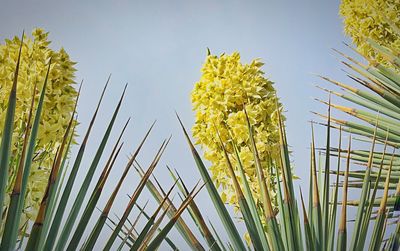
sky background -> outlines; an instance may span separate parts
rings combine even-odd
[[[188,129],[194,124],[194,113],[191,109],[190,94],[195,82],[200,79],[200,70],[205,58],[207,46],[214,54],[240,52],[244,63],[260,57],[265,64],[263,69],[268,77],[273,81],[286,111],[288,141],[292,147],[295,172],[301,179],[295,186],[304,186],[308,185],[310,128],[309,120],[317,118],[308,111],[325,112],[326,108],[311,98],[318,97],[327,98],[326,94],[314,87],[315,83],[327,86],[313,74],[322,74],[339,80],[345,79],[340,64],[331,48],[344,49],[342,42],[349,40],[343,35],[342,21],[338,15],[339,1],[236,1],[117,1],[3,1],[0,10],[0,40],[21,34],[23,29],[28,33],[35,27],[41,27],[50,32],[53,50],[63,46],[77,64],[76,82],[85,79],[78,110],[81,124],[77,130],[80,135],[84,134],[108,74],[113,73],[100,114],[94,129],[78,180],[81,181],[110,118],[125,83],[129,84],[123,106],[108,147],[108,153],[115,138],[127,117],[133,117],[124,138],[125,145],[100,200],[101,206],[106,201],[127,160],[126,156],[134,150],[152,122],[157,118],[157,124],[139,158],[140,162],[147,167],[163,139],[172,134],[172,140],[155,172],[161,183],[167,188],[172,182],[166,171],[165,165],[169,165],[179,171],[189,187],[193,186],[200,177],[174,114],[174,109],[178,112]],[[138,182],[138,177],[132,169],[112,210],[120,215],[128,200],[126,194],[131,194]],[[196,201],[223,235],[223,228],[217,217],[204,189]],[[186,247],[177,231],[173,230],[169,236],[181,246]],[[105,228],[97,246],[102,247],[110,230]],[[142,205],[149,198],[147,193],[139,199]],[[157,204],[150,199],[149,213]],[[323,131],[317,127],[317,132],[323,140]],[[129,219],[134,219],[137,214],[136,208]],[[90,224],[99,217],[97,211]],[[97,180],[99,172],[92,179]]]

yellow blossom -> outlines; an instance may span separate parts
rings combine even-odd
[[[246,118],[243,108],[245,104],[251,124],[255,127],[255,140],[271,194],[275,197],[275,177],[271,176],[271,166],[276,164],[279,153],[279,134],[277,126],[276,109],[276,94],[271,81],[264,77],[261,67],[264,64],[257,59],[248,64],[241,64],[240,59],[240,54],[236,52],[230,55],[224,54],[220,56],[208,55],[202,68],[202,75],[192,91],[191,97],[193,108],[196,113],[196,121],[192,131],[197,144],[201,145],[204,151],[204,157],[212,163],[210,169],[214,183],[221,189],[221,197],[224,202],[237,206],[237,202],[229,171],[217,137],[217,128],[224,142],[230,142],[230,133],[238,147],[241,160],[246,174],[250,183],[250,187],[257,202],[260,202],[260,187],[257,180],[253,154],[250,147],[250,141]],[[226,144],[227,150],[231,159],[237,164],[232,144]]]
[[[351,37],[359,52],[369,58],[374,59],[382,63],[387,63],[381,55],[376,53],[372,47],[367,43],[365,38],[370,38],[382,45],[400,51],[400,38],[387,21],[400,28],[400,1],[396,0],[342,0],[340,7],[340,14],[343,18],[345,33]]]
[[[75,68],[66,51],[62,48],[57,52],[49,48],[48,34],[41,29],[35,29],[32,33],[32,38],[25,36],[22,51],[17,87],[17,99],[12,150],[13,154],[11,162],[8,186],[8,193],[12,188],[12,182],[16,169],[16,159],[20,153],[27,116],[30,108],[34,85],[37,85],[35,96],[35,104],[37,104],[48,66],[49,57],[52,57],[52,66],[49,76],[45,99],[39,129],[33,162],[28,182],[26,198],[21,225],[28,219],[34,220],[46,187],[51,167],[57,148],[60,144],[66,128],[71,117],[77,92],[74,87]],[[4,44],[0,44],[0,137],[4,124],[8,98],[11,88],[20,45],[20,40],[17,36],[12,39],[6,39]]]

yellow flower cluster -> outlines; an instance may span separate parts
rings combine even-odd
[[[23,139],[23,134],[29,112],[34,86],[36,84],[35,108],[37,104],[47,71],[49,58],[52,57],[52,67],[49,76],[45,100],[42,113],[35,151],[34,159],[29,179],[23,217],[22,221],[35,218],[46,187],[48,178],[56,150],[60,144],[66,128],[71,117],[77,92],[74,87],[75,63],[71,61],[65,50],[61,49],[57,52],[49,48],[48,34],[41,29],[35,29],[32,33],[33,39],[27,36],[24,37],[17,88],[17,100],[12,150],[12,156],[8,186],[8,191],[11,191],[16,171],[17,158],[21,150]],[[1,137],[8,103],[8,97],[11,90],[21,40],[16,37],[10,40],[6,39],[4,44],[0,44],[0,135]]]
[[[366,42],[365,38],[369,38],[374,40],[384,46],[400,51],[400,39],[386,20],[400,28],[400,0],[342,0],[340,7],[340,14],[343,18],[345,33],[351,37],[359,52],[369,58],[374,59],[382,63],[386,63],[382,56],[376,53],[370,45]]]
[[[249,64],[241,64],[240,59],[240,54],[236,52],[230,55],[223,54],[219,57],[214,55],[208,55],[202,69],[202,75],[200,81],[196,83],[191,95],[193,109],[196,113],[196,120],[192,130],[196,143],[202,146],[205,158],[212,163],[210,168],[213,180],[217,187],[222,187],[221,196],[223,201],[236,206],[237,202],[234,189],[217,134],[216,128],[221,136],[223,142],[230,142],[230,134],[238,147],[242,163],[254,196],[259,203],[260,199],[260,189],[257,179],[254,159],[252,154],[246,118],[243,108],[245,106],[251,123],[254,127],[254,136],[271,194],[275,197],[274,177],[270,171],[279,155],[279,137],[277,123],[276,97],[272,82],[265,78],[261,68],[263,63],[256,59]],[[226,145],[231,160],[235,165],[237,164],[232,144]],[[240,181],[238,172],[237,176]]]

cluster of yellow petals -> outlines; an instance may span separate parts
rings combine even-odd
[[[374,59],[382,63],[386,63],[383,57],[375,52],[373,48],[367,43],[365,38],[369,38],[377,42],[381,45],[400,51],[400,37],[396,35],[390,23],[395,26],[400,27],[400,0],[342,0],[340,7],[340,14],[343,18],[345,33],[351,37],[353,42],[357,46],[357,50],[362,54],[371,59]]]
[[[11,162],[8,186],[8,192],[11,191],[16,171],[18,157],[21,151],[24,132],[30,107],[35,84],[36,84],[35,107],[36,107],[46,74],[50,57],[52,58],[52,65],[49,76],[36,145],[34,159],[29,178],[23,217],[22,221],[35,218],[46,187],[55,153],[61,142],[67,126],[72,114],[77,93],[74,87],[75,63],[71,61],[68,55],[63,48],[56,52],[49,48],[48,34],[41,29],[35,29],[32,33],[33,39],[25,35],[23,43],[17,87],[17,100],[15,116]],[[4,44],[0,44],[0,135],[1,137],[8,103],[8,97],[12,86],[21,40],[17,37],[10,40],[6,39]]]
[[[274,184],[275,176],[271,174],[271,169],[279,155],[279,136],[277,124],[277,114],[276,95],[272,82],[265,78],[261,68],[263,63],[256,59],[249,64],[241,64],[240,59],[240,54],[236,52],[230,55],[224,54],[220,56],[208,55],[202,68],[202,75],[200,81],[196,83],[191,95],[193,109],[196,113],[196,120],[192,130],[196,143],[201,145],[204,152],[204,157],[211,162],[210,170],[212,174],[212,178],[217,187],[221,188],[221,198],[227,203],[237,206],[237,202],[229,171],[217,134],[217,129],[226,147],[231,161],[237,167],[234,150],[229,137],[237,144],[242,163],[254,196],[260,203],[260,187],[257,180],[254,158],[251,148],[248,128],[244,111],[244,104],[251,123],[254,127],[254,137],[267,180],[271,195],[275,198],[275,189]],[[236,176],[240,179],[237,168]]]

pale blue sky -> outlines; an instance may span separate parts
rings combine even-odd
[[[245,63],[254,58],[261,58],[265,63],[264,70],[269,78],[276,83],[276,88],[286,110],[288,138],[292,148],[296,174],[304,179],[298,185],[307,184],[310,131],[308,121],[314,117],[309,110],[324,111],[325,107],[312,100],[313,96],[327,97],[312,85],[322,82],[312,74],[317,73],[342,79],[343,74],[331,48],[343,49],[342,41],[349,40],[344,37],[341,20],[338,14],[339,1],[236,1],[117,1],[3,1],[0,10],[0,40],[22,33],[23,28],[27,33],[34,27],[41,27],[50,32],[53,48],[58,49],[62,45],[77,64],[77,82],[84,78],[84,85],[78,111],[81,124],[78,131],[83,134],[108,74],[113,74],[101,113],[92,135],[84,164],[88,166],[92,155],[125,83],[129,83],[127,94],[118,121],[114,135],[130,115],[133,119],[125,138],[125,148],[101,200],[102,204],[110,193],[112,182],[117,180],[126,161],[126,155],[133,150],[153,120],[157,119],[156,127],[145,147],[140,159],[146,166],[163,138],[173,134],[172,141],[155,173],[166,186],[172,184],[164,168],[166,164],[178,169],[188,185],[192,186],[199,177],[198,173],[174,115],[174,109],[178,112],[188,128],[194,123],[194,117],[190,102],[190,92],[200,75],[200,69],[206,54],[207,46],[214,53],[239,51]],[[127,201],[125,194],[133,191],[138,179],[132,170],[120,194],[113,211],[120,213]],[[196,200],[210,219],[215,219],[215,213],[204,191]],[[180,244],[185,245],[175,230],[169,235]],[[216,222],[217,229],[223,232],[221,224]],[[104,229],[103,236],[108,233],[108,229]],[[156,203],[150,201],[153,209]],[[145,203],[146,197],[139,200]],[[130,219],[137,214],[135,210]],[[101,238],[99,248],[103,245]]]

